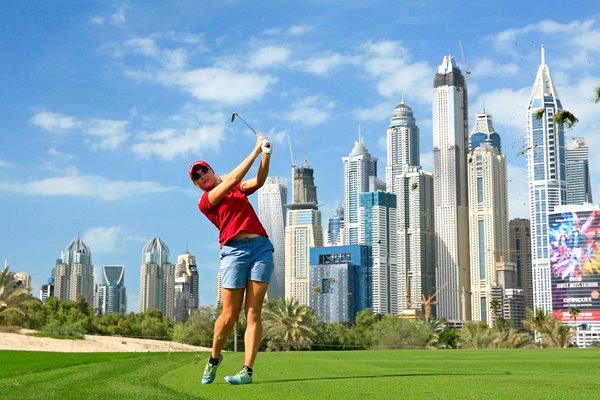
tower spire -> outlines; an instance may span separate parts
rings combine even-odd
[[[545,62],[545,49],[543,43],[541,46],[541,64],[543,65],[547,64]]]

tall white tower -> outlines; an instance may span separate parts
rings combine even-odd
[[[501,153],[500,136],[494,131],[491,115],[484,111],[476,116],[475,128],[470,138],[470,152],[468,158],[470,240],[471,286],[471,292],[472,320],[482,321],[491,326],[494,321],[494,314],[491,309],[492,291],[493,287],[498,285],[496,273],[496,263],[505,263],[509,261],[509,241],[506,174],[506,159]]]
[[[589,147],[585,138],[581,137],[576,137],[570,142],[566,144],[565,158],[566,168],[567,194],[567,204],[579,204],[592,203],[592,194],[589,169]]]
[[[342,157],[344,168],[344,244],[348,245],[353,244],[358,244],[358,238],[359,222],[358,217],[359,197],[360,193],[369,192],[369,177],[377,177],[377,158],[373,158],[364,144],[364,140],[360,139],[354,143],[355,145],[348,157]]]
[[[428,295],[435,290],[435,260],[433,202],[433,174],[421,171],[419,149],[419,132],[412,109],[402,101],[393,111],[387,131],[387,152],[386,183],[387,189],[396,195],[397,235],[397,267],[399,279],[398,286],[398,308],[400,312],[409,309],[416,310],[421,308],[421,295]]]
[[[269,299],[273,299],[280,298],[285,296],[285,206],[287,202],[287,179],[280,177],[268,177],[264,185],[258,191],[258,205],[259,217],[274,247],[274,272],[268,290],[267,295]]]
[[[445,286],[438,295],[437,317],[452,320],[471,320],[470,303],[468,223],[467,170],[466,166],[468,110],[467,105],[467,90],[465,81],[452,56],[445,56],[442,63],[438,68],[434,81],[433,116],[434,190],[434,208],[436,240],[436,285],[438,289]]]
[[[531,94],[527,114],[527,147],[529,194],[529,201],[531,228],[533,299],[533,305],[535,309],[540,308],[548,312],[552,312],[551,295],[551,282],[549,256],[548,213],[553,211],[557,205],[565,204],[567,196],[566,190],[567,186],[566,178],[564,137],[563,126],[554,122],[553,117],[562,107],[552,80],[549,69],[545,62],[544,46],[541,46],[541,60]]]

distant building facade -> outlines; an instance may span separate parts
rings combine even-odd
[[[78,236],[61,252],[61,259],[58,260],[54,268],[54,296],[60,300],[76,300],[78,295],[82,295],[88,304],[93,305],[94,301],[94,268],[92,264],[92,256],[89,248]]]

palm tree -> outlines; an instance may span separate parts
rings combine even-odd
[[[0,316],[11,311],[14,311],[23,315],[25,315],[25,307],[29,304],[38,300],[34,298],[29,293],[31,289],[23,284],[14,277],[14,273],[9,271],[9,267],[6,265],[0,274]]]
[[[302,305],[296,300],[281,298],[282,299],[272,300],[268,302],[265,308],[263,320],[264,322],[264,335],[267,340],[267,351],[284,351],[305,349],[309,349],[313,341],[317,335],[314,325],[314,314],[312,309],[308,306]]]
[[[595,91],[595,97],[593,101],[596,103],[600,103],[600,86],[599,86],[594,89]]]
[[[499,316],[498,310],[499,311],[501,307],[500,301],[498,299],[494,298],[490,301],[490,307],[493,312],[493,320],[495,325],[497,321]]]

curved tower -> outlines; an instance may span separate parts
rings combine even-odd
[[[83,295],[87,303],[92,305],[94,298],[94,269],[91,259],[91,252],[88,246],[77,236],[61,253],[61,260],[58,260],[54,270],[55,292],[55,297],[61,300],[75,300],[79,294]]]
[[[143,249],[141,270],[140,277],[140,287],[139,312],[143,312],[151,309],[158,309],[166,316],[174,319],[175,285],[175,266],[168,261],[169,254],[169,250],[166,244],[157,236],[147,242]]]

